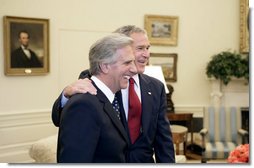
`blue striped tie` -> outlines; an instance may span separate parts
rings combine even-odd
[[[120,121],[120,108],[116,95],[112,103],[113,107],[113,108],[116,112],[118,118]]]

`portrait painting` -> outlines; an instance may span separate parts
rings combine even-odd
[[[49,71],[49,19],[30,18],[9,16],[4,16],[4,38],[5,60],[5,75],[40,75],[47,74]]]

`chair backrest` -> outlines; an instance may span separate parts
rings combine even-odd
[[[208,136],[206,136],[206,141],[210,142],[214,142],[218,141],[223,142],[232,142],[236,144],[240,144],[242,140],[238,134],[239,127],[240,129],[241,127],[241,109],[237,107],[205,107],[204,111],[203,126],[208,129]]]

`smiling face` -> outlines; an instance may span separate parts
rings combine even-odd
[[[108,82],[110,82],[110,88],[114,94],[118,90],[127,88],[129,80],[130,77],[137,73],[137,70],[134,62],[135,58],[133,51],[131,46],[127,46],[117,50],[116,54],[118,55],[118,58],[116,62],[108,65]]]
[[[138,73],[141,74],[143,73],[147,64],[149,60],[150,54],[149,47],[150,49],[150,43],[146,34],[139,32],[141,33],[133,33],[129,36],[134,40],[133,47],[133,49],[135,57],[135,63],[137,70]]]

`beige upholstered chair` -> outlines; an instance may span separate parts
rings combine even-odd
[[[31,158],[35,160],[36,163],[56,163],[56,158],[57,140],[57,134],[39,140],[34,143],[29,150],[29,154]]]
[[[205,163],[208,159],[226,159],[229,155],[230,151],[232,151],[235,147],[243,142],[243,138],[246,137],[247,139],[248,132],[242,129],[241,128],[242,124],[241,119],[241,112],[240,108],[232,107],[217,107],[219,108],[211,107],[205,107],[204,110],[204,116],[203,120],[204,128],[200,132],[202,139],[202,145],[203,149],[201,162]]]

